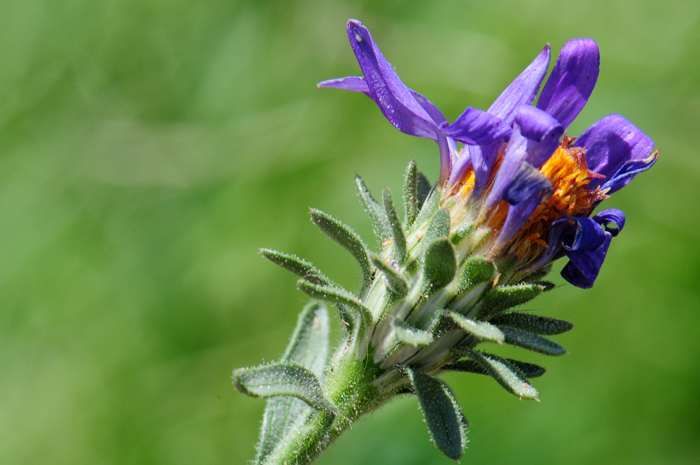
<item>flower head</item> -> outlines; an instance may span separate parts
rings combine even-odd
[[[598,46],[592,39],[572,39],[565,44],[544,87],[539,91],[550,63],[550,48],[547,44],[529,66],[515,79],[486,111],[469,107],[451,124],[428,99],[406,86],[383,55],[366,27],[356,20],[349,20],[347,27],[348,36],[363,74],[321,82],[318,87],[333,87],[362,92],[372,99],[395,127],[406,134],[433,139],[438,143],[441,163],[440,178],[436,188],[440,191],[441,205],[449,210],[453,232],[469,224],[479,231],[473,237],[486,258],[517,257],[513,277],[521,277],[545,266],[565,254],[570,261],[562,272],[564,279],[579,287],[586,288],[593,286],[612,239],[624,226],[625,215],[620,210],[606,210],[590,217],[596,207],[611,194],[628,184],[633,177],[653,166],[658,156],[652,140],[622,116],[613,114],[600,119],[577,138],[567,138],[566,129],[584,107],[596,84],[600,61]],[[457,250],[473,252],[476,243],[467,241]],[[456,143],[465,144],[460,151]]]

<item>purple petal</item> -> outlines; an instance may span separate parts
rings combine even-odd
[[[467,107],[465,111],[450,125],[442,129],[446,135],[460,142],[472,145],[487,145],[506,138],[511,134],[511,128],[501,118],[471,107]]]
[[[347,25],[348,36],[367,83],[370,97],[377,103],[385,117],[398,129],[407,134],[437,140],[437,129],[433,119],[412,94],[410,89],[402,82],[391,65],[384,57],[374,41],[369,31],[359,21],[350,20]]]
[[[650,169],[656,162],[658,158],[658,150],[649,156],[648,158],[640,160],[631,160],[625,163],[613,177],[602,186],[602,189],[608,189],[608,193],[611,194],[626,186],[636,175]]]
[[[472,149],[479,150],[479,146],[471,146],[467,145],[463,147],[460,155],[454,163],[450,174],[449,183],[453,185],[460,182],[467,171],[472,166]]]
[[[540,194],[540,202],[550,195],[553,191],[552,184],[546,176],[527,162],[522,162],[519,169],[515,174],[510,184],[506,189],[502,198],[512,205],[518,204],[531,197],[536,194]]]
[[[318,88],[326,87],[333,88],[344,89],[363,93],[371,97],[367,83],[363,77],[357,76],[349,76],[347,77],[334,79],[323,81],[317,84]]]
[[[605,239],[598,248],[588,251],[578,251],[568,252],[567,255],[570,260],[568,264],[562,269],[561,276],[570,283],[580,288],[587,289],[592,287],[598,275],[606,256],[612,237],[607,233]]]
[[[615,191],[626,185],[639,170],[649,169],[655,160],[645,160],[653,150],[654,142],[639,129],[623,117],[613,113],[601,119],[588,128],[577,140],[575,145],[586,149],[586,158],[589,170],[605,176],[609,183],[620,171],[620,176],[625,175],[617,183]],[[592,189],[606,183],[606,179],[593,178],[588,187]],[[621,172],[622,167],[631,160],[644,160],[643,164],[636,164]]]
[[[416,100],[423,108],[437,125],[440,125],[448,121],[447,120],[438,108],[431,102],[425,97],[419,93],[411,89],[409,89],[412,95]]]
[[[597,44],[591,39],[574,39],[567,42],[562,49],[551,74],[543,89],[536,107],[546,111],[559,121],[564,128],[568,127],[585,105],[594,88],[599,74],[600,58]]]
[[[617,236],[622,230],[625,224],[626,218],[623,212],[617,209],[608,209],[600,212],[593,216],[592,219],[601,225],[613,237]],[[612,223],[613,227],[610,227]]]
[[[445,182],[449,179],[453,161],[456,157],[456,146],[453,140],[445,135],[442,131],[436,131],[437,141],[436,139],[440,152],[440,158],[441,162],[440,166],[440,179],[439,181],[441,184]]]
[[[542,200],[542,197],[539,193],[532,196],[519,204],[510,206],[506,220],[499,236],[493,246],[494,250],[502,250],[515,236],[530,217]]]
[[[537,95],[548,68],[550,60],[550,47],[548,43],[536,58],[501,94],[491,106],[487,112],[503,119],[508,125],[512,125],[515,117],[515,111],[517,107],[523,104],[531,104]]]

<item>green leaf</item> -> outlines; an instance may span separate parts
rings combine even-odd
[[[328,278],[319,270],[310,263],[294,255],[284,253],[270,249],[262,248],[259,250],[262,255],[274,263],[291,272],[316,284],[332,285],[332,281]]]
[[[506,343],[530,350],[547,355],[554,356],[560,356],[566,354],[568,351],[558,344],[539,335],[530,332],[514,328],[504,327],[500,329],[504,333]]]
[[[415,221],[419,211],[419,204],[417,192],[418,182],[418,175],[417,167],[413,158],[409,163],[405,173],[403,188],[404,218],[406,230],[409,230]]]
[[[458,275],[452,285],[451,294],[455,296],[452,308],[457,311],[471,307],[481,296],[485,292],[490,288],[495,277],[496,271],[495,265],[489,260],[479,257],[473,257],[466,260],[460,268]]]
[[[405,369],[411,380],[414,392],[417,397],[432,439],[438,449],[451,459],[457,460],[461,457],[466,446],[466,437],[464,425],[464,417],[453,395],[447,387],[438,380],[410,368]]]
[[[573,325],[567,321],[520,312],[512,312],[496,316],[490,322],[499,326],[503,326],[520,329],[542,335],[554,335],[563,333],[572,329]]]
[[[300,314],[296,329],[281,361],[295,363],[310,369],[319,379],[323,376],[328,354],[329,338],[329,325],[327,309],[321,303],[313,301],[306,305]],[[294,397],[281,396],[268,399],[263,418],[260,441],[257,447],[256,463],[261,464],[273,451],[281,439],[285,437],[295,423],[303,421],[313,411],[306,403]]]
[[[384,276],[390,290],[395,293],[399,297],[404,297],[409,292],[409,286],[407,282],[398,270],[397,270],[384,259],[378,255],[370,252],[370,257],[374,265]]]
[[[426,346],[433,342],[433,335],[428,331],[413,327],[407,323],[393,318],[392,323],[397,339],[401,342],[415,347],[422,346]]]
[[[363,276],[363,289],[370,284],[372,278],[371,274],[372,272],[366,246],[359,236],[349,227],[340,222],[329,215],[317,209],[311,209],[312,221],[327,235],[350,252],[360,264]]]
[[[390,225],[389,220],[383,208],[373,197],[360,176],[356,175],[355,180],[359,198],[370,218],[373,228],[374,233],[380,246],[391,240],[392,236],[392,229]]]
[[[444,371],[458,372],[490,375],[490,373],[478,363],[473,360],[460,360],[444,366]],[[546,369],[538,365],[519,361],[510,359],[504,359],[509,363],[519,370],[527,378],[534,378],[542,376],[546,371]]]
[[[413,225],[412,231],[416,230],[417,228],[421,228],[425,227],[425,224],[428,223],[439,207],[440,194],[436,191],[432,191],[428,196],[424,203],[422,201],[419,213]]]
[[[350,307],[360,314],[362,320],[365,324],[369,324],[372,320],[371,314],[368,308],[362,303],[358,297],[346,290],[335,286],[331,286],[317,285],[302,279],[297,282],[298,288],[302,291],[314,298],[341,306]]]
[[[471,359],[479,364],[509,392],[519,397],[528,399],[539,400],[537,391],[527,380],[520,370],[506,360],[497,356],[471,349],[465,348],[465,352]]]
[[[449,236],[450,230],[450,217],[449,212],[445,209],[439,209],[431,219],[425,238],[429,242],[437,238]]]
[[[537,284],[521,284],[513,286],[500,286],[491,290],[484,295],[478,304],[477,316],[476,319],[481,320],[488,320],[497,315],[503,313],[512,308],[527,302],[538,296],[542,292],[543,287]]]
[[[406,239],[402,225],[395,208],[394,202],[391,193],[388,188],[385,188],[383,192],[383,202],[390,225],[392,229],[393,249],[393,257],[398,263],[403,264],[406,254]]]
[[[234,385],[241,392],[253,397],[266,398],[278,396],[290,396],[300,399],[314,409],[328,411],[335,411],[335,407],[325,398],[319,381],[314,373],[301,365],[286,362],[258,367],[239,369],[235,370],[233,376]]]
[[[430,243],[427,249],[424,260],[424,278],[427,284],[431,286],[433,290],[442,288],[449,284],[454,277],[457,270],[457,263],[454,248],[447,238],[441,238]]]
[[[481,321],[473,321],[460,314],[453,312],[448,312],[449,317],[461,328],[468,333],[473,335],[480,339],[495,342],[499,344],[503,344],[505,337],[499,328],[489,323]]]

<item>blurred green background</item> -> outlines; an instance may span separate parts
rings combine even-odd
[[[621,113],[647,132],[662,150],[659,164],[604,204],[627,212],[628,226],[613,244],[595,289],[584,291],[565,285],[534,303],[545,314],[574,321],[576,330],[557,338],[572,353],[557,359],[501,348],[500,352],[547,366],[551,372],[536,381],[542,403],[520,401],[483,376],[448,376],[472,426],[464,463],[575,464],[696,464],[700,462],[700,190],[700,160],[697,137],[700,121],[700,1],[560,1],[339,1],[19,0],[0,2],[0,456],[6,464],[240,464],[252,457],[264,404],[235,392],[230,379],[232,369],[279,358],[306,298],[295,289],[295,278],[258,256],[257,247],[271,247],[307,257],[344,285],[354,287],[360,274],[351,258],[320,234],[308,220],[307,207],[320,207],[369,236],[371,229],[355,197],[353,175],[360,172],[372,189],[399,188],[404,167],[412,156],[433,181],[439,169],[435,143],[399,134],[366,96],[315,87],[316,81],[360,73],[344,30],[350,17],[362,19],[407,84],[430,98],[452,120],[468,105],[484,109],[549,41],[555,55],[569,37],[593,37],[601,45],[602,61],[599,85],[569,133],[574,136],[607,113]],[[431,444],[415,400],[406,398],[384,408],[344,435],[319,464],[450,464]]]

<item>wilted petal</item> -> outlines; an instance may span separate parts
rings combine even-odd
[[[369,31],[359,21],[349,20],[347,30],[349,39],[367,83],[370,97],[375,101],[387,119],[399,130],[410,135],[428,138],[437,139],[436,126],[431,116],[416,99],[409,88],[402,82],[391,65],[385,58],[373,40]]]
[[[605,228],[606,232],[610,233],[612,237],[617,236],[622,230],[625,224],[626,218],[623,212],[617,209],[607,209],[599,212],[591,218]]]
[[[371,97],[367,83],[363,77],[359,76],[349,76],[347,77],[334,79],[323,81],[317,84],[318,88],[326,87],[333,88],[344,89],[363,93]]]
[[[562,270],[561,275],[566,281],[580,288],[587,289],[592,287],[598,275],[604,261],[612,238],[610,234],[606,234],[605,240],[595,250],[577,251],[573,251],[567,252],[567,257],[571,260]]]
[[[546,111],[559,121],[564,128],[568,127],[584,107],[594,88],[599,74],[600,58],[597,44],[591,39],[574,39],[567,42],[562,49],[551,74],[543,89],[536,107]]]
[[[542,81],[546,75],[550,60],[550,47],[548,43],[536,58],[501,94],[491,106],[487,112],[503,119],[508,125],[512,125],[515,117],[515,111],[517,107],[523,104],[531,104],[534,100],[540,88]]]
[[[607,189],[609,194],[613,193],[624,187],[638,174],[650,169],[656,162],[658,158],[658,151],[651,154],[648,158],[640,160],[631,160],[625,163],[612,178],[603,185],[602,189]]]
[[[443,128],[444,133],[448,136],[460,142],[472,145],[487,145],[506,138],[511,134],[511,128],[501,118],[471,107],[467,107],[465,111],[450,125]]]
[[[542,200],[551,194],[553,189],[551,183],[547,177],[527,162],[522,162],[519,169],[515,174],[510,184],[506,189],[502,198],[512,205],[518,204],[538,193],[540,194],[540,200]]]
[[[575,145],[586,149],[586,158],[589,169],[596,173],[605,176],[605,179],[592,179],[589,188],[594,188],[606,183],[610,183],[617,175],[618,179],[610,186],[618,190],[629,182],[637,173],[645,170],[652,166],[656,159],[649,157],[654,147],[654,142],[644,133],[623,117],[613,113],[601,119],[588,128],[577,140]],[[631,160],[639,161],[642,163],[633,163],[622,170],[623,166]]]

